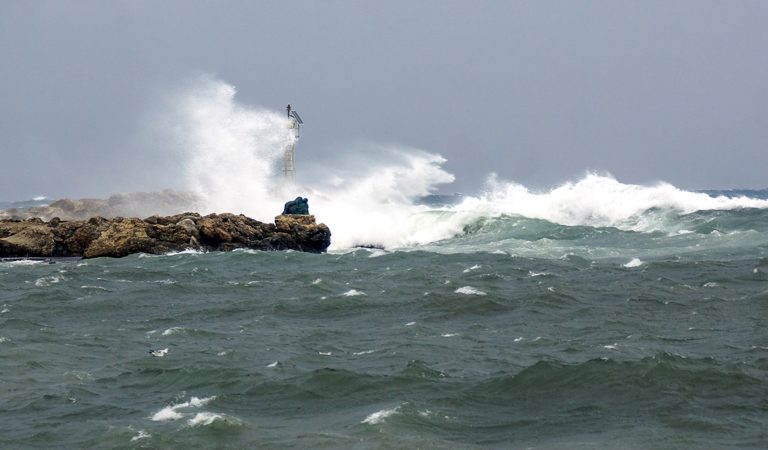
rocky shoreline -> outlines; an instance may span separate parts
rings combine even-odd
[[[95,217],[85,220],[64,220],[54,217],[46,222],[39,218],[0,220],[0,258],[39,257],[122,257],[137,253],[161,254],[190,249],[208,251],[228,251],[240,248],[263,250],[293,250],[317,253],[325,252],[330,244],[331,232],[325,224],[316,224],[314,215],[300,215],[286,214],[275,217],[275,223],[263,223],[245,216],[226,213],[202,216],[196,213],[183,213],[170,216],[152,216],[145,219],[117,217],[113,218]]]

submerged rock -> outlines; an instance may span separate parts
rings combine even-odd
[[[57,257],[80,256],[87,258],[102,257],[121,257],[136,253],[158,254],[189,249],[223,251],[244,248],[263,250],[294,250],[317,253],[326,251],[330,243],[331,232],[325,224],[316,224],[314,216],[303,215],[299,216],[285,215],[277,216],[275,224],[260,222],[242,215],[227,214],[212,214],[205,217],[195,213],[186,213],[173,216],[153,216],[146,219],[116,217],[111,219],[96,217],[85,220],[66,221],[55,218],[46,223],[40,219],[16,220],[0,220],[0,257]]]

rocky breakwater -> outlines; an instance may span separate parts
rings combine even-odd
[[[263,250],[293,250],[318,253],[326,251],[330,243],[331,232],[325,224],[317,224],[313,215],[281,215],[276,217],[275,223],[263,223],[245,216],[225,213],[202,216],[196,213],[185,213],[171,216],[153,216],[145,219],[116,217],[112,218],[94,217],[87,220],[64,221],[54,217],[46,222],[38,218],[23,220],[0,220],[0,257],[121,257],[136,253],[160,254],[189,249],[211,251],[228,251],[240,248]]]

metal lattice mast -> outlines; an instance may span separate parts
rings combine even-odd
[[[294,129],[295,140],[287,146],[284,153],[283,168],[283,177],[286,182],[295,182],[295,145],[298,141],[300,136],[300,126],[304,123],[296,111],[292,110],[290,103],[286,108],[289,121],[289,128]]]

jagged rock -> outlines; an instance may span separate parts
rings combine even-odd
[[[139,252],[157,254],[183,250],[189,248],[203,250],[230,250],[238,248],[248,248],[264,250],[279,250],[290,249],[309,252],[324,252],[330,244],[330,231],[325,224],[316,224],[314,216],[304,215],[281,215],[276,218],[276,224],[263,223],[242,215],[226,214],[213,214],[203,217],[196,213],[185,213],[172,216],[153,216],[146,219],[116,217],[112,219],[100,217],[71,221],[56,219],[46,223],[40,219],[16,220],[0,220],[0,257],[45,257],[82,256],[86,258],[101,257],[120,257]]]
[[[39,256],[46,257],[53,256],[55,242],[53,233],[49,227],[32,222],[26,221],[31,225],[10,236],[0,239],[0,254],[14,254],[20,256]]]
[[[330,230],[323,224],[316,224],[315,215],[289,215],[283,214],[275,218],[275,227],[278,233],[277,239],[273,245],[280,246],[288,246],[284,248],[297,248],[303,251],[314,252],[320,252],[325,251],[330,244]]]

